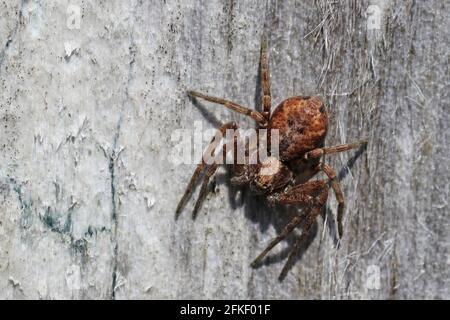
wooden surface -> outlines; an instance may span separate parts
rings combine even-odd
[[[0,1],[0,9],[0,297],[8,299],[65,298],[123,299],[186,298],[374,299],[449,298],[449,168],[450,148],[449,83],[450,1],[207,1]],[[333,195],[300,257],[283,282],[276,280],[297,234],[275,248],[262,268],[252,270],[248,264],[287,223],[293,212],[267,209],[263,200],[230,188],[226,171],[219,172],[196,222],[191,219],[192,199],[178,221],[174,219],[175,207],[194,169],[194,165],[174,165],[169,159],[174,147],[173,136],[174,129],[193,129],[194,121],[201,121],[204,129],[216,127],[215,118],[223,122],[232,120],[249,129],[253,124],[242,117],[207,103],[193,104],[184,93],[192,88],[260,109],[261,102],[258,72],[260,40],[264,30],[268,33],[273,101],[275,105],[289,96],[319,94],[326,100],[332,117],[326,145],[351,142],[367,137],[370,143],[364,152],[351,152],[325,158],[338,171],[346,198],[345,232],[340,248],[336,250],[334,217],[337,205]],[[72,20],[74,9],[68,5],[78,5],[82,15],[79,27]],[[372,21],[374,8],[380,12],[380,23]]]

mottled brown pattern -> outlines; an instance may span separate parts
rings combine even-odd
[[[282,102],[275,110],[269,122],[268,129],[279,129],[280,145],[280,157],[282,161],[291,161],[303,157],[305,153],[323,145],[327,131],[328,121],[328,115],[324,107],[324,104],[319,97],[308,97],[297,96],[288,99]]]

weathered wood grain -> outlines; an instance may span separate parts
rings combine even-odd
[[[0,0],[0,298],[67,298],[144,299],[163,298],[237,298],[324,299],[449,298],[449,166],[450,150],[449,81],[450,3],[446,1],[224,1],[20,1]],[[169,160],[174,144],[170,137],[175,129],[194,129],[193,121],[202,121],[204,129],[215,127],[214,117],[222,122],[233,120],[248,128],[253,124],[245,118],[208,103],[193,104],[184,93],[192,88],[258,108],[262,107],[258,72],[260,39],[264,29],[269,38],[273,104],[292,95],[322,94],[332,114],[327,145],[369,139],[367,150],[326,157],[326,161],[339,171],[346,199],[345,236],[338,251],[334,243],[336,203],[333,195],[308,246],[282,283],[276,280],[296,236],[290,238],[272,252],[266,264],[254,271],[248,264],[288,221],[291,214],[283,209],[268,210],[261,199],[230,189],[225,170],[217,176],[197,221],[191,220],[192,199],[178,221],[174,219],[175,207],[194,169],[194,165],[173,165]],[[368,25],[374,14],[368,8],[371,3],[381,10],[380,29]],[[82,16],[79,30],[72,22],[73,8],[68,5],[79,5]]]

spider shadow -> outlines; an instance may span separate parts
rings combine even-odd
[[[346,178],[346,177],[355,164],[356,162],[359,158],[364,152],[367,148],[367,144],[364,144],[358,148],[353,156],[347,161],[346,165],[342,167],[338,174],[338,180],[341,181]]]
[[[221,125],[222,127],[222,122],[210,111],[201,103],[200,104],[199,100],[194,97],[188,96],[189,99],[192,103],[200,112],[205,119],[212,125],[218,129]]]

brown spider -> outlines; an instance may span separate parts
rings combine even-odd
[[[350,150],[365,145],[366,141],[350,144],[345,144],[329,147],[324,147],[324,141],[327,133],[328,115],[326,108],[322,100],[316,96],[298,96],[289,98],[280,103],[271,115],[271,100],[267,46],[267,39],[263,37],[261,47],[261,72],[263,96],[263,112],[252,110],[233,102],[192,91],[187,92],[189,96],[203,99],[226,107],[236,112],[249,116],[256,121],[258,128],[267,129],[270,135],[271,130],[278,129],[279,135],[279,157],[270,156],[263,161],[259,160],[256,164],[239,164],[235,161],[233,165],[233,174],[232,183],[238,185],[248,185],[254,193],[263,194],[267,197],[269,204],[298,205],[306,209],[306,216],[301,236],[295,244],[280,275],[280,279],[285,275],[302,243],[308,234],[322,208],[327,202],[329,186],[334,190],[338,204],[337,217],[339,238],[342,238],[343,230],[344,197],[335,172],[330,166],[320,161],[321,157],[326,154],[333,154]],[[205,170],[203,181],[198,199],[195,205],[193,215],[195,217],[206,195],[209,181],[218,168],[218,163],[207,164],[203,159],[197,167],[176,210],[177,218],[194,190],[195,184],[201,173]],[[277,237],[272,240],[265,250],[251,263],[251,267],[256,267],[273,247],[288,236],[304,220],[298,215],[291,220]],[[233,122],[225,124],[219,128],[220,137],[229,129],[237,130],[237,125]],[[320,171],[324,172],[328,178],[327,180],[310,180]],[[218,140],[214,137],[206,152],[211,152],[211,147]],[[235,150],[239,137],[236,133],[233,137]],[[271,175],[262,172],[268,168],[272,169]],[[221,150],[226,154],[226,144]],[[244,156],[249,157],[249,149]]]

